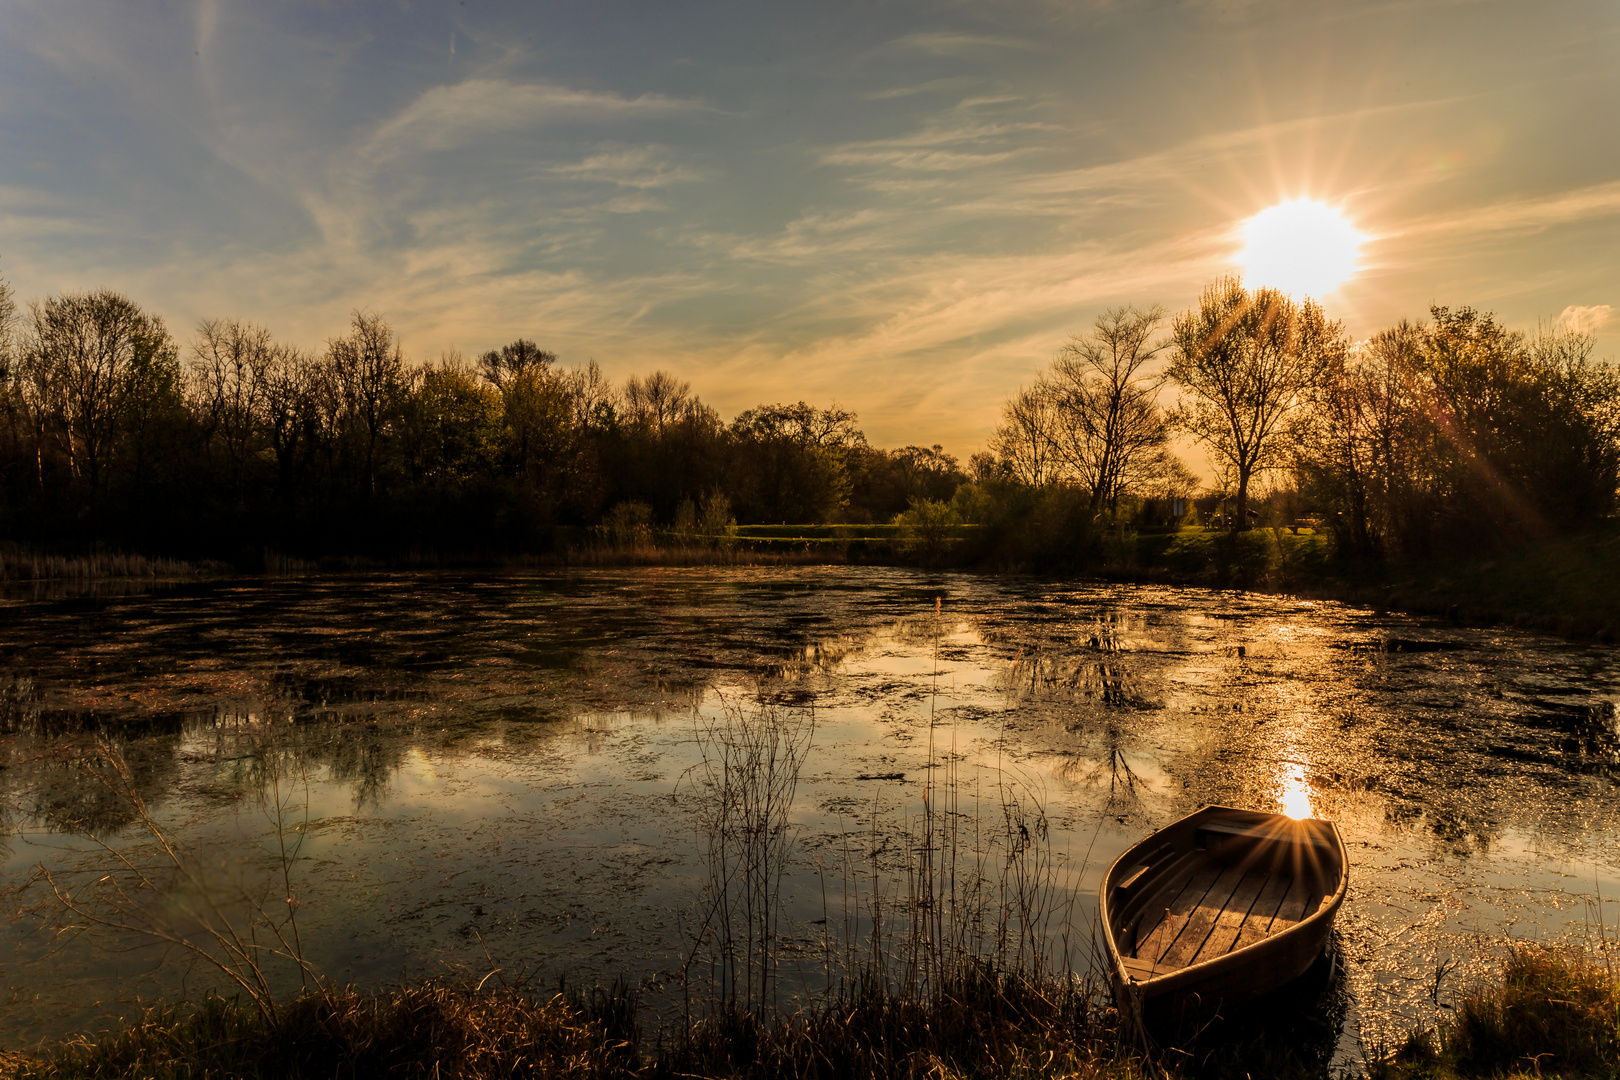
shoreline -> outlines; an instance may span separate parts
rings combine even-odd
[[[1178,532],[1127,534],[1116,558],[1092,565],[1028,564],[908,557],[880,539],[740,537],[719,544],[688,542],[587,546],[540,554],[447,556],[425,552],[390,558],[346,556],[304,560],[265,550],[250,568],[214,560],[194,561],[111,552],[80,556],[0,551],[0,590],[94,589],[125,583],[176,584],[362,573],[555,570],[589,567],[786,567],[824,565],[908,567],[994,575],[1010,574],[1134,584],[1208,588],[1327,601],[1484,628],[1504,626],[1612,645],[1620,636],[1620,530],[1609,530],[1473,558],[1349,563],[1332,560],[1327,537],[1264,529],[1234,533],[1189,529]]]
[[[574,1080],[662,1080],[694,1076],[768,1078],[995,1077],[1227,1080],[1254,1075],[1285,1078],[1326,1076],[1329,1070],[1270,1009],[1243,1006],[1189,1029],[1131,1032],[1095,984],[968,962],[935,992],[921,996],[860,983],[795,1012],[758,1014],[712,1002],[673,1030],[643,1031],[637,1021],[635,993],[624,986],[542,994],[525,985],[474,986],[429,980],[373,989],[322,985],[280,1001],[256,1002],[216,996],[153,1005],[137,1020],[25,1050],[0,1048],[0,1069],[19,1080],[59,1080],[67,1077],[393,1075],[477,1078],[527,1076]],[[1606,940],[1580,953],[1521,945],[1501,966],[1500,978],[1471,987],[1448,1020],[1412,1031],[1397,1047],[1365,1047],[1355,1080],[1460,1080],[1508,1075],[1605,1076],[1620,1064],[1620,982]],[[1295,1020],[1312,1023],[1310,1007]]]

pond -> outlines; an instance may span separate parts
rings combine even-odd
[[[957,920],[928,931],[976,949],[1026,947],[1082,975],[1092,967],[1096,886],[1113,858],[1145,834],[1208,802],[1271,810],[1302,802],[1338,823],[1351,852],[1350,892],[1338,921],[1340,1064],[1433,1020],[1516,941],[1595,941],[1620,919],[1620,803],[1619,662],[1614,649],[1502,629],[1466,628],[1323,603],[1242,593],[869,567],[379,575],[252,580],[0,599],[0,866],[9,914],[0,1039],[11,1047],[104,1025],[151,1002],[226,985],[173,936],[205,937],[199,919],[227,917],[238,935],[296,916],[296,950],[324,977],[365,986],[433,974],[591,987],[626,980],[652,1016],[667,1018],[726,978],[757,978],[746,960],[719,964],[716,856],[728,759],[782,764],[750,791],[770,868],[767,996],[786,1007],[822,992],[870,954],[873,926],[892,935],[931,903]],[[260,953],[275,988],[297,986],[297,967]],[[114,898],[134,865],[155,887]]]

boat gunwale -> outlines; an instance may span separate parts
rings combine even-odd
[[[1111,895],[1116,889],[1114,879],[1128,860],[1150,846],[1164,833],[1184,824],[1197,833],[1196,818],[1220,816],[1225,813],[1281,819],[1284,815],[1216,804],[1208,804],[1148,835],[1117,857],[1104,875],[1101,891],[1101,920],[1115,984],[1133,990],[1140,1001],[1175,990],[1179,986],[1198,983],[1240,966],[1255,956],[1257,950],[1274,951],[1285,943],[1317,930],[1323,922],[1331,922],[1346,896],[1349,876],[1348,850],[1335,823],[1325,818],[1287,819],[1324,824],[1332,838],[1339,865],[1335,889],[1311,915],[1276,933],[1222,955],[1146,979],[1139,979],[1128,971],[1115,933]]]

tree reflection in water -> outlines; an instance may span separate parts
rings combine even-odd
[[[301,770],[310,777],[311,830],[299,863],[312,888],[306,942],[340,978],[387,978],[409,965],[485,965],[482,948],[584,981],[641,978],[652,1001],[697,864],[689,808],[670,793],[692,756],[690,716],[714,708],[713,689],[763,687],[777,702],[816,708],[819,734],[792,808],[808,853],[830,865],[842,845],[838,811],[912,813],[931,769],[925,751],[930,704],[958,740],[951,759],[964,794],[1001,764],[1039,789],[1054,859],[1073,875],[1081,926],[1096,872],[1134,840],[1207,801],[1274,810],[1287,792],[1339,822],[1353,850],[1352,894],[1341,919],[1355,1030],[1396,1032],[1427,1019],[1428,997],[1413,992],[1439,956],[1476,955],[1492,933],[1562,934],[1586,893],[1620,894],[1620,801],[1614,798],[1620,665],[1614,651],[1525,634],[1424,623],[1327,604],[1196,590],[845,568],[383,576],[246,583],[106,598],[14,601],[0,630],[0,850],[10,885],[40,861],[71,860],[86,836],[115,841],[137,825],[126,808],[82,780],[78,761],[99,734],[117,745],[139,797],[190,841],[262,846],[265,835],[230,831],[253,816],[268,778]],[[19,928],[11,939],[20,980],[49,970],[58,999],[0,1006],[19,1033],[84,1021],[116,967],[70,951],[49,955]],[[821,918],[801,865],[787,871],[788,922]],[[273,731],[271,758],[252,738]],[[140,992],[174,992],[152,980]]]

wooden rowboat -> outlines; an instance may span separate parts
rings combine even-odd
[[[1139,1021],[1181,1008],[1212,1007],[1261,995],[1302,975],[1325,948],[1333,920],[1346,894],[1347,856],[1342,839],[1332,822],[1210,805],[1149,836],[1119,857],[1105,876],[1101,891],[1101,911],[1115,997],[1121,1012]]]

